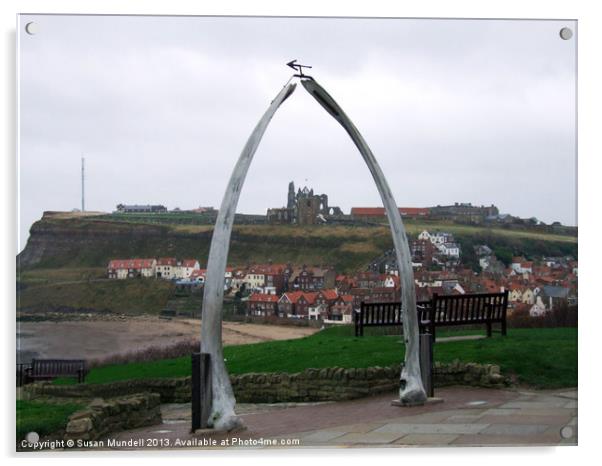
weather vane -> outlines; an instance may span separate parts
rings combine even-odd
[[[303,74],[303,68],[312,68],[312,66],[304,65],[296,63],[298,59],[296,59],[287,63],[287,67],[288,66],[292,68],[300,74],[294,76],[303,77],[311,77]]]

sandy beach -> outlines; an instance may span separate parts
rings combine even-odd
[[[200,320],[186,319],[165,320],[154,317],[136,317],[121,321],[92,320],[88,321],[71,321],[17,322],[17,349],[21,361],[25,362],[33,357],[44,358],[95,359],[151,347],[168,346],[181,341],[188,341],[199,338],[201,325]],[[223,340],[225,345],[231,345],[299,338],[315,333],[317,329],[306,327],[265,325],[229,322],[223,322]]]

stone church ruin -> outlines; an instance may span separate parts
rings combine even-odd
[[[328,204],[328,196],[325,194],[315,194],[313,189],[307,187],[299,188],[295,194],[294,182],[290,181],[288,188],[287,206],[280,208],[270,208],[267,212],[267,222],[273,224],[287,224],[310,225],[325,223],[330,219],[343,217],[343,211],[338,207],[330,207]]]

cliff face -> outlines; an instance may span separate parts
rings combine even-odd
[[[49,220],[44,218],[32,225],[27,245],[17,258],[22,268],[39,267],[89,266],[106,266],[107,261],[113,258],[175,256],[183,255],[194,257],[206,255],[211,237],[211,230],[191,234],[172,232],[167,226],[161,226],[71,219],[67,220]]]
[[[163,257],[196,258],[202,265],[206,264],[212,233],[212,226],[186,226],[141,224],[81,218],[60,219],[49,217],[44,217],[31,227],[30,234],[26,247],[18,256],[18,265],[22,268],[105,267],[110,259],[137,257]],[[233,230],[230,247],[229,264],[240,265],[267,261],[333,265],[342,271],[362,268],[372,259],[391,246],[391,240],[387,228],[316,227],[312,229],[302,229],[289,226],[252,225],[236,225]]]
[[[117,221],[107,217],[75,217],[67,215],[46,215],[31,227],[29,239],[25,248],[18,257],[18,266],[24,269],[37,268],[106,267],[109,260],[119,258],[155,258],[160,257],[195,258],[205,267],[213,231],[211,225],[167,224],[137,223],[121,219]],[[374,259],[393,246],[389,226],[355,226],[329,225],[311,226],[234,224],[227,263],[234,266],[268,262],[335,266],[340,274],[364,269]],[[493,248],[499,257],[518,255],[537,256],[577,256],[576,238],[526,233],[521,237],[512,232],[494,231],[478,227],[447,225],[407,224],[408,233],[412,236],[425,229],[445,229],[453,232],[462,247],[463,260],[469,264],[474,245],[486,244]]]

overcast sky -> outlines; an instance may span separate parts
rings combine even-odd
[[[293,72],[284,64],[293,59],[312,65],[311,74],[329,91],[359,128],[383,168],[399,206],[422,207],[462,202],[497,206],[504,213],[576,225],[575,81],[576,37],[566,41],[559,37],[560,28],[577,26],[571,21],[244,18],[67,16],[27,16],[20,16],[18,33],[20,44],[20,250],[24,247],[30,226],[46,210],[69,210],[80,207],[80,158],[86,157],[86,210],[112,211],[118,203],[163,204],[170,208],[219,207],[232,167],[257,121]],[[257,152],[242,193],[238,212],[265,214],[267,208],[285,206],[288,181],[310,186],[348,213],[352,206],[382,206],[379,196],[361,157],[342,128],[300,86],[274,117]],[[37,34],[26,34],[24,24],[35,21]]]

